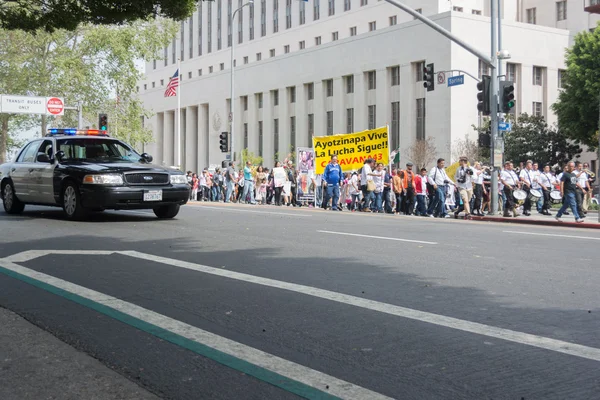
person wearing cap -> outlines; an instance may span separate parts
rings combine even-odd
[[[340,184],[343,179],[342,169],[338,163],[337,155],[333,154],[330,162],[325,169],[323,176],[327,187],[327,198],[332,200],[332,210],[337,210],[341,211],[341,208],[338,207],[339,198],[340,194]]]
[[[412,215],[414,210],[415,202],[415,175],[413,171],[413,163],[409,161],[406,165],[406,169],[402,171],[403,180],[404,200],[404,211],[405,215]]]

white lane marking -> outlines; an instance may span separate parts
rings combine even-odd
[[[387,400],[391,398],[290,361],[217,335],[185,323],[119,299],[49,275],[16,264],[0,258],[0,266],[18,273],[48,284],[114,309],[138,319],[149,323],[189,339],[266,369],[293,380],[307,385],[344,399],[361,399]]]
[[[370,235],[358,234],[339,232],[321,230],[317,230],[317,232],[322,233],[341,235],[361,237],[372,239],[380,239],[398,241],[415,243],[424,244],[429,244],[434,245],[439,243],[434,242],[415,240],[405,239],[389,237],[374,236]]]
[[[300,217],[312,217],[312,215],[304,214],[293,213],[277,212],[250,210],[230,208],[220,207],[215,207],[200,205],[194,207],[198,209],[211,209],[224,211],[237,212],[257,213],[261,214],[282,215]]]
[[[115,254],[115,251],[93,250],[28,250],[23,252],[11,255],[11,256],[4,258],[4,260],[15,263],[31,261],[31,260],[47,255],[51,254],[62,255],[108,255]]]
[[[389,304],[308,286],[280,281],[197,264],[135,251],[114,251],[113,253],[121,254],[136,258],[200,272],[289,291],[337,302],[383,313],[419,321],[471,333],[535,347],[596,361],[600,361],[600,349],[564,341],[487,325]],[[63,251],[49,250],[39,250],[38,255],[59,254]],[[17,259],[21,253],[10,256]]]
[[[540,236],[557,237],[570,238],[577,239],[598,240],[600,240],[600,237],[577,236],[570,235],[554,234],[537,233],[533,232],[511,231],[503,231],[503,233],[511,233],[515,234],[532,235]]]

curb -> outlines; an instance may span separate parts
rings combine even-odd
[[[567,227],[572,228],[600,229],[600,223],[589,223],[563,222],[559,222],[555,220],[542,220],[526,219],[518,217],[516,218],[512,217],[508,218],[501,217],[501,218],[496,217],[476,216],[472,216],[471,220],[475,221],[492,222],[498,222],[530,225],[547,226]]]

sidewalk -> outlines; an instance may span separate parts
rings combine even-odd
[[[159,400],[156,396],[145,390],[86,354],[75,349],[8,310],[0,307],[0,400],[48,400],[52,399],[71,400]]]
[[[501,222],[505,223],[522,224],[549,226],[571,227],[593,229],[600,229],[600,224],[598,221],[598,213],[593,211],[588,212],[588,214],[583,223],[576,223],[574,217],[572,215],[563,215],[561,218],[562,222],[559,222],[554,218],[558,210],[551,210],[553,216],[547,216],[539,214],[537,211],[532,211],[531,216],[526,216],[520,215],[517,217],[503,217],[501,212],[493,216],[472,216],[473,221]]]

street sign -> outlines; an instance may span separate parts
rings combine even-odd
[[[511,131],[512,127],[512,124],[509,122],[499,122],[498,129],[500,131]]]
[[[437,81],[440,85],[445,83],[446,79],[445,73],[443,72],[438,72],[437,77]]]
[[[448,80],[448,87],[450,87],[464,84],[464,75],[459,75],[457,76],[449,77]]]
[[[0,113],[21,114],[41,114],[58,116],[64,114],[64,101],[62,98],[52,97],[36,97],[26,96],[0,95]]]

